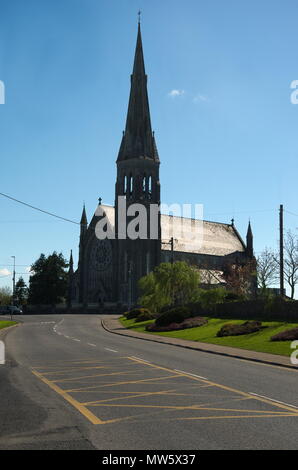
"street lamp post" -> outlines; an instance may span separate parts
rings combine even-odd
[[[10,256],[14,259],[13,272],[13,288],[12,301],[12,305],[14,305],[15,299],[15,256]],[[12,318],[12,309],[11,311],[11,320]]]

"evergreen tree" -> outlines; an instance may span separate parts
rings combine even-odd
[[[63,302],[65,299],[67,294],[68,278],[68,274],[65,269],[69,266],[67,262],[61,253],[54,252],[47,257],[42,253],[39,258],[31,267],[32,274],[29,281],[29,291],[28,304],[39,304],[52,305]]]
[[[15,300],[16,304],[20,305],[24,305],[27,303],[28,293],[28,289],[24,280],[22,277],[20,277],[16,284],[15,289]]]

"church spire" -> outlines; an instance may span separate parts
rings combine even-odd
[[[117,161],[121,161],[136,158],[144,157],[159,161],[157,149],[152,131],[151,124],[148,95],[147,90],[147,76],[145,72],[145,68],[143,51],[140,21],[138,24],[138,31],[133,70],[131,77],[131,88],[127,115],[126,126],[122,139]]]
[[[69,262],[69,274],[73,274],[73,258],[72,249],[71,252]]]
[[[247,245],[246,251],[247,255],[252,258],[253,256],[253,234],[252,232],[250,220],[249,221],[248,228],[246,238],[246,247]]]
[[[85,205],[84,203],[81,219],[80,224],[86,226],[87,226],[87,219]]]

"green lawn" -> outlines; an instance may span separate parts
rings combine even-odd
[[[225,323],[233,323],[237,324],[242,323],[246,320],[208,318],[208,324],[198,327],[170,332],[154,333],[150,333],[145,330],[146,325],[152,323],[152,320],[140,323],[135,323],[134,320],[127,320],[124,316],[119,320],[126,328],[145,333],[179,338],[187,340],[209,343],[256,351],[280,355],[289,356],[293,350],[290,346],[291,341],[271,342],[270,337],[282,331],[289,329],[298,327],[298,323],[276,322],[262,322],[262,325],[267,327],[260,331],[246,335],[225,337],[220,338],[215,335]]]
[[[0,329],[1,329],[17,324],[17,322],[13,321],[0,321]]]

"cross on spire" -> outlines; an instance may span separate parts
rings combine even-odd
[[[140,25],[141,15],[141,10],[139,10],[138,13],[138,22]]]

